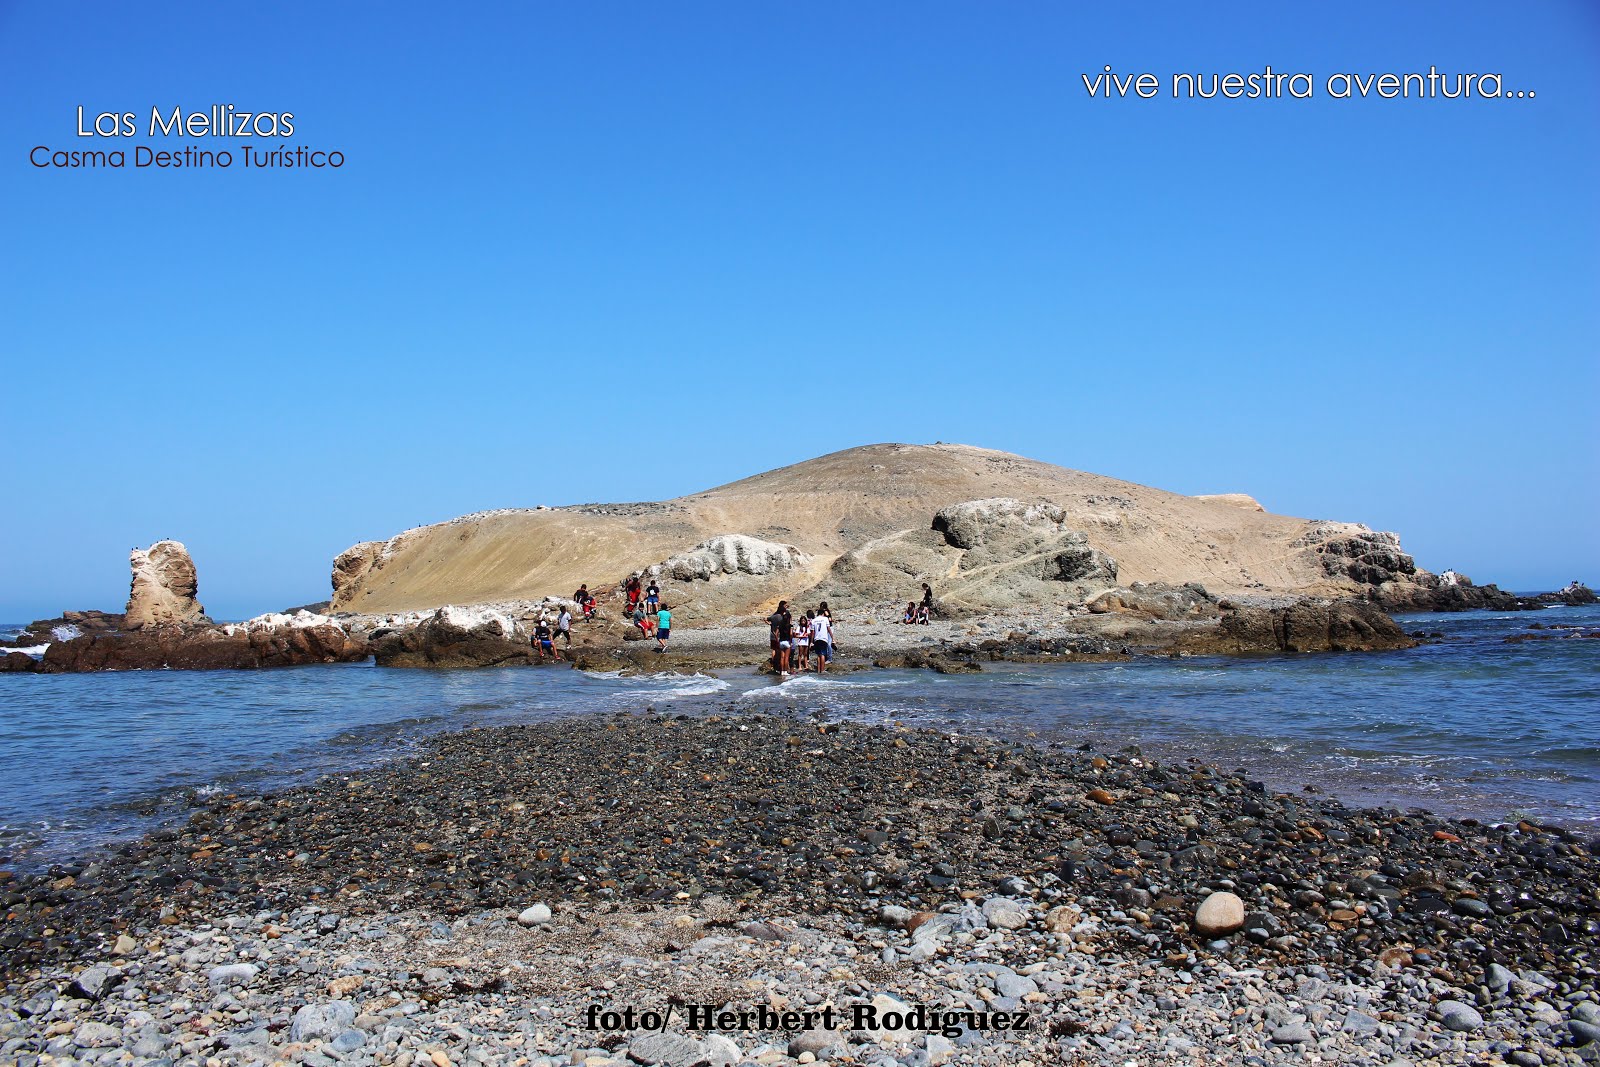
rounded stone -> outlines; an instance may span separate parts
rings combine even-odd
[[[542,903],[536,903],[526,908],[518,914],[517,921],[524,926],[544,925],[550,922],[552,918],[551,908]]]
[[[1233,893],[1224,891],[1211,893],[1197,908],[1195,916],[1195,929],[1200,936],[1210,938],[1226,935],[1242,928],[1245,920],[1245,909],[1243,900]]]
[[[1445,1000],[1439,1002],[1436,1006],[1440,1014],[1443,1025],[1448,1029],[1458,1032],[1469,1032],[1481,1028],[1485,1021],[1475,1007],[1459,1001]]]

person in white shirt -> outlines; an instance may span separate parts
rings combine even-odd
[[[820,673],[825,671],[827,665],[833,654],[833,638],[832,621],[828,616],[819,614],[811,620],[812,637],[811,642],[811,650],[816,663],[816,671]]]

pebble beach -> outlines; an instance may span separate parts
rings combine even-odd
[[[266,795],[219,795],[175,825],[90,860],[4,878],[0,1061],[22,1064],[641,1064],[1456,1063],[1575,1064],[1600,1058],[1595,949],[1600,927],[1594,841],[1580,831],[1524,823],[1494,826],[1393,809],[1356,809],[1315,793],[1287,793],[1197,761],[1163,762],[1139,754],[790,715],[634,712],[444,733],[395,761]],[[844,1026],[709,1029],[685,1025],[691,1008],[838,1013]],[[867,1012],[900,1025],[853,1028],[852,1012]],[[596,1027],[605,1014],[632,1010],[634,1026]],[[1026,1030],[995,1025],[1025,1015]]]

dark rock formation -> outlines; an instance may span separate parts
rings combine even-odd
[[[47,673],[148,669],[243,669],[357,661],[369,655],[365,642],[331,623],[312,625],[256,626],[164,626],[123,633],[90,634],[48,646],[39,669]]]
[[[1218,601],[1202,585],[1195,583],[1180,585],[1139,582],[1128,588],[1111,589],[1092,600],[1087,605],[1089,612],[1096,614],[1119,613],[1140,615],[1159,620],[1175,621],[1219,615]]]
[[[1593,604],[1600,600],[1590,587],[1575,580],[1566,587],[1561,590],[1539,594],[1535,599],[1542,604],[1563,604],[1569,606],[1576,606]]]
[[[124,615],[96,610],[65,611],[60,617],[33,621],[17,638],[0,640],[0,650],[7,648],[30,648],[88,633],[100,633],[113,631],[123,627]]]
[[[371,641],[371,650],[377,665],[385,667],[440,668],[527,665],[541,661],[526,637],[521,636],[513,619],[488,610],[445,607],[410,629],[375,633]]]
[[[1372,604],[1349,601],[1302,600],[1287,606],[1233,606],[1225,612],[1215,629],[1183,636],[1174,647],[1176,651],[1198,654],[1273,652],[1367,651],[1411,648],[1416,644],[1391,617]]]
[[[13,651],[0,656],[0,673],[23,672],[34,672],[38,670],[38,662],[28,653]]]
[[[1371,591],[1369,599],[1385,610],[1398,613],[1413,612],[1454,612],[1474,610],[1526,610],[1541,607],[1538,603],[1500,589],[1494,584],[1477,586],[1466,576],[1451,574],[1447,577],[1419,571],[1413,581],[1384,583]]]
[[[1373,531],[1357,524],[1333,523],[1315,523],[1301,539],[1301,543],[1310,547],[1318,554],[1324,572],[1331,578],[1345,579],[1359,584],[1377,586],[1417,574],[1417,568],[1412,557],[1401,550],[1398,534],[1390,532]]]

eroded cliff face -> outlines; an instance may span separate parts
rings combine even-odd
[[[135,549],[130,554],[132,581],[123,626],[127,631],[178,624],[209,623],[197,599],[198,583],[196,568],[185,546],[178,541],[162,540],[147,549]]]

